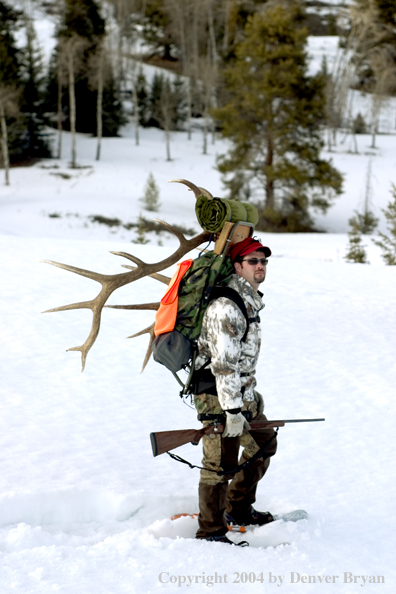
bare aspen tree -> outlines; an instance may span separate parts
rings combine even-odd
[[[213,0],[206,0],[206,4],[208,21],[209,36],[211,49],[211,55],[213,63],[216,64],[218,60],[218,56],[216,44],[216,39],[214,26],[213,7]]]
[[[72,36],[62,41],[59,46],[60,57],[65,64],[67,69],[68,79],[69,103],[69,114],[71,138],[71,167],[76,169],[77,165],[76,131],[76,109],[75,86],[75,75],[79,65],[81,55],[87,43],[85,39],[77,35],[72,35]]]
[[[186,77],[187,87],[187,125],[188,139],[191,139],[191,128],[192,106],[191,79],[190,64],[190,56],[189,45],[187,42],[186,34],[188,30],[187,24],[189,3],[185,1],[183,2],[178,1],[173,3],[173,7],[176,7],[177,21],[178,23],[180,40],[182,53],[182,72],[184,77]]]
[[[118,23],[119,27],[117,43],[117,90],[119,95],[122,89],[122,85],[125,80],[124,63],[124,48],[123,46],[124,42],[123,27],[126,20],[126,5],[125,0],[117,0],[117,7]]]
[[[0,85],[0,116],[1,138],[1,144],[0,142],[3,165],[5,173],[5,185],[10,185],[10,180],[9,173],[10,165],[8,145],[8,131],[6,117],[6,112],[15,113],[18,109],[15,104],[15,100],[18,95],[18,91],[12,87],[8,87],[4,85]]]
[[[166,149],[167,161],[171,161],[170,141],[171,137],[172,115],[174,108],[174,102],[172,90],[170,81],[166,78],[163,82],[161,92],[161,122],[165,133]]]
[[[106,59],[106,38],[103,38],[98,42],[95,54],[92,55],[89,62],[89,67],[88,78],[90,87],[96,90],[97,94],[96,111],[96,127],[97,139],[96,160],[100,160],[103,128],[103,91],[105,82],[108,80],[110,73],[109,65]]]
[[[371,125],[372,148],[375,148],[376,137],[381,107],[389,94],[396,90],[396,50],[392,41],[393,30],[391,25],[383,22],[379,17],[378,6],[374,0],[367,0],[351,6],[351,14],[352,28],[355,32],[354,60],[357,70],[366,64],[371,70],[373,81],[369,89],[372,94],[372,102]]]
[[[65,75],[64,66],[60,57],[58,53],[57,60],[57,120],[58,141],[57,150],[57,158],[61,160],[62,152],[62,143],[63,121],[62,99],[63,89],[65,82]]]
[[[6,119],[5,115],[4,102],[4,91],[0,90],[0,111],[1,133],[2,131],[1,140],[1,151],[3,160],[3,164],[5,172],[5,185],[10,185],[9,172],[9,164],[8,141],[8,135]]]
[[[203,154],[207,154],[207,142],[210,123],[210,110],[213,105],[213,98],[215,91],[215,85],[217,73],[217,67],[212,61],[210,51],[208,45],[208,52],[206,58],[201,58],[200,63],[200,81],[202,89],[203,120]]]
[[[363,58],[362,49],[368,39],[372,39],[373,31],[373,18],[372,0],[368,0],[366,11],[352,4],[350,7],[351,29],[343,47],[338,47],[331,74],[327,77],[326,92],[327,103],[326,107],[328,136],[327,136],[328,150],[332,150],[332,146],[337,144],[337,130],[351,113],[352,107],[351,103],[352,99],[350,91]],[[356,139],[354,139],[355,145],[355,153],[357,150]]]
[[[117,56],[116,70],[117,74],[117,86],[120,92],[122,85],[126,84],[130,78],[132,98],[134,107],[135,142],[138,146],[140,141],[139,132],[139,108],[138,93],[139,75],[142,60],[138,57],[137,42],[139,38],[136,25],[142,20],[145,7],[145,3],[138,0],[112,0],[115,7],[115,15],[117,26],[116,34]]]
[[[74,58],[73,37],[65,44],[67,55],[68,70],[69,84],[69,106],[70,112],[69,116],[70,120],[70,130],[72,135],[71,164],[72,168],[75,168],[77,164],[76,161],[76,110],[75,87]]]
[[[175,24],[175,29],[174,34],[179,43],[181,50],[182,74],[184,78],[186,87],[187,131],[188,139],[191,139],[192,135],[191,119],[192,117],[192,80],[197,59],[197,50],[198,20],[200,5],[192,0],[166,0],[166,7]]]
[[[387,48],[382,48],[372,61],[374,70],[376,74],[376,81],[373,89],[372,96],[371,129],[371,135],[372,139],[371,148],[376,148],[376,136],[379,128],[379,124],[381,108],[388,99],[389,95],[396,87],[396,72],[394,58],[388,55]]]
[[[131,61],[132,69],[131,67],[132,75],[132,93],[134,108],[135,135],[135,143],[137,147],[140,143],[140,136],[139,129],[140,131],[139,114],[139,110],[138,87],[138,78],[139,76],[137,68],[137,61],[133,59]]]
[[[199,3],[195,2],[193,4],[192,22],[191,33],[191,54],[192,76],[193,80],[197,78],[199,69],[199,51],[200,31],[202,22],[201,13],[201,8]]]
[[[327,127],[328,133],[327,138],[328,148],[331,152],[333,146],[337,144],[337,131],[346,117],[350,95],[350,89],[356,72],[354,62],[350,59],[354,54],[354,50],[359,40],[356,32],[353,27],[347,41],[346,47],[337,49],[336,57],[333,66],[332,73],[327,77],[326,84],[326,105]]]
[[[137,147],[140,143],[140,132],[139,109],[139,98],[138,93],[139,79],[139,75],[142,70],[142,62],[137,56],[136,45],[137,39],[133,29],[128,31],[128,53],[127,53],[129,64],[128,70],[129,70],[131,77],[131,88],[133,104],[133,112],[135,128],[135,143]]]
[[[98,57],[97,80],[97,145],[96,160],[100,160],[101,146],[102,136],[102,132],[103,124],[102,126],[103,89],[103,82],[104,74],[103,76],[104,47],[103,42],[98,45]]]
[[[224,31],[222,43],[222,49],[223,55],[226,55],[228,51],[230,40],[230,17],[233,0],[224,0],[223,4],[224,24]]]
[[[131,40],[134,41],[134,37],[136,33],[133,26],[133,20],[140,14],[141,4],[138,0],[112,0],[115,7],[115,16],[117,25],[115,42],[116,46],[116,60],[115,67],[118,93],[124,90],[129,71],[129,58],[131,50]]]

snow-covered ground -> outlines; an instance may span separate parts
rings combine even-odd
[[[245,535],[251,546],[243,549],[193,540],[197,522],[189,517],[171,522],[172,514],[197,511],[198,472],[171,460],[168,456],[152,457],[149,432],[199,426],[194,412],[178,398],[178,386],[169,372],[151,360],[144,374],[139,374],[148,338],[124,339],[153,322],[153,312],[105,310],[98,340],[90,352],[83,375],[78,354],[65,349],[82,344],[89,332],[92,314],[83,310],[41,315],[43,310],[93,297],[100,285],[39,261],[49,259],[109,274],[122,272],[124,260],[108,252],[127,251],[151,262],[169,255],[176,245],[173,237],[148,234],[148,245],[133,244],[137,230],[124,227],[140,216],[153,217],[139,201],[151,170],[161,191],[159,218],[199,230],[194,213],[194,196],[183,186],[166,182],[182,176],[222,196],[221,179],[214,166],[216,154],[226,150],[226,142],[217,140],[203,156],[201,134],[197,129],[189,142],[184,133],[172,134],[172,161],[167,163],[162,131],[143,130],[139,147],[135,146],[133,126],[124,128],[121,139],[104,139],[101,162],[94,161],[96,140],[78,134],[78,170],[69,169],[70,137],[64,134],[63,159],[46,160],[28,168],[11,169],[11,186],[0,185],[0,269],[1,273],[0,320],[2,343],[0,358],[0,594],[139,594],[165,591],[258,593],[262,591],[355,593],[364,589],[375,594],[395,592],[395,483],[393,478],[396,368],[396,267],[386,267],[370,237],[364,238],[371,265],[346,264],[344,260],[349,217],[364,201],[370,164],[372,209],[380,219],[380,230],[387,231],[381,211],[390,199],[390,184],[394,182],[396,135],[378,135],[376,149],[372,149],[370,136],[358,136],[358,155],[348,137],[327,155],[345,175],[344,193],[325,216],[315,218],[325,233],[288,235],[258,234],[273,251],[264,288],[266,307],[262,316],[263,343],[257,375],[269,418],[326,417],[325,423],[292,425],[280,430],[279,451],[258,491],[257,509],[281,513],[302,507],[308,511],[308,519],[295,524],[278,522]],[[163,286],[149,278],[119,289],[109,301],[114,304],[157,301],[164,292]],[[185,445],[178,453],[199,464],[201,449]],[[120,225],[110,227],[91,220],[96,215],[119,219]],[[392,126],[392,108],[385,120]]]
[[[365,589],[373,593],[394,591],[395,489],[393,477],[396,367],[395,362],[396,271],[394,267],[354,265],[305,257],[305,245],[296,256],[282,253],[280,240],[270,261],[265,290],[266,308],[262,317],[263,347],[257,375],[269,418],[326,417],[325,423],[292,425],[280,430],[279,451],[259,489],[257,508],[279,513],[305,507],[310,517],[293,525],[280,522],[255,530],[247,536],[250,549],[233,549],[224,545],[194,541],[196,521],[188,518],[171,522],[171,514],[196,511],[198,473],[165,456],[152,458],[149,432],[198,426],[194,411],[180,402],[178,388],[170,373],[151,361],[143,374],[139,373],[148,338],[123,339],[151,323],[152,313],[105,310],[100,335],[88,358],[85,373],[80,373],[79,353],[66,353],[64,349],[81,344],[88,335],[91,315],[83,311],[41,314],[44,309],[93,297],[97,288],[92,282],[39,261],[48,258],[114,274],[121,270],[110,250],[131,250],[127,243],[1,235],[1,267],[3,282],[0,305],[3,349],[1,355],[0,506],[1,593],[46,593],[84,594],[176,592],[187,575],[197,582],[180,586],[199,593],[217,573],[218,582],[212,586],[216,592],[261,592],[280,584],[270,583],[270,576],[283,576],[282,592],[358,592],[365,576]],[[164,292],[160,284],[150,279],[122,288],[111,303],[146,302],[157,298]],[[170,247],[133,245],[132,253],[150,261],[169,254]],[[200,448],[185,445],[178,453],[199,464]]]

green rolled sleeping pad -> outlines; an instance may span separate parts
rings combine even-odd
[[[225,222],[236,222],[238,221],[251,223],[254,227],[258,222],[258,212],[256,207],[252,204],[235,200],[231,200],[219,198],[209,198],[203,195],[199,195],[196,201],[196,216],[201,227],[206,231],[212,233],[219,233],[223,227]]]

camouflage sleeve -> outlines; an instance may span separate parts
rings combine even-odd
[[[205,346],[206,354],[211,357],[211,370],[215,377],[218,396],[221,407],[225,410],[242,407],[243,403],[241,391],[241,382],[239,364],[241,352],[241,340],[246,329],[246,320],[238,307],[229,299],[222,297],[211,303],[206,311],[201,336],[202,341]]]

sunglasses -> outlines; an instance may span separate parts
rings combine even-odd
[[[257,266],[258,262],[259,263],[262,265],[267,265],[268,263],[268,259],[264,258],[263,259],[251,258],[252,259],[247,259],[241,260],[247,262],[249,265],[253,266]]]

